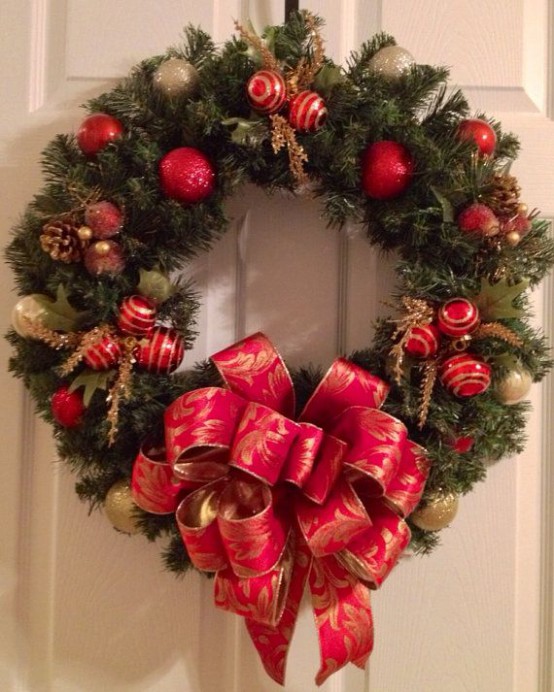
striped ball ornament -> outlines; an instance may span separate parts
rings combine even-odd
[[[161,326],[154,328],[151,334],[140,342],[136,355],[137,365],[142,368],[150,372],[158,374],[168,374],[177,368],[180,364],[184,355],[184,342],[182,337],[174,329],[166,327]]]
[[[247,84],[247,97],[250,105],[257,113],[269,115],[278,112],[284,104],[286,99],[286,86],[283,77],[277,72],[270,70],[261,70],[252,75]]]
[[[84,361],[91,369],[99,371],[107,370],[117,365],[121,358],[122,353],[121,348],[116,338],[111,335],[106,335],[102,340],[88,348],[84,355]]]
[[[309,91],[302,91],[290,100],[289,121],[290,125],[295,129],[302,132],[314,132],[321,128],[325,123],[328,112],[322,97],[315,92]]]
[[[132,295],[124,299],[120,305],[117,324],[120,331],[124,334],[139,337],[148,335],[154,327],[156,316],[156,310],[151,301],[140,295]]]
[[[433,324],[427,324],[429,325],[415,326],[410,329],[404,347],[406,353],[416,358],[428,358],[434,356],[438,352],[440,340],[440,335],[437,327]]]
[[[479,325],[480,318],[477,306],[469,300],[462,298],[454,298],[442,305],[439,309],[437,319],[439,330],[447,336],[454,337],[460,337],[469,334],[475,330]]]
[[[486,391],[490,385],[491,379],[491,367],[485,362],[477,356],[467,353],[452,356],[445,360],[442,364],[439,371],[439,378],[441,383],[448,392],[458,397],[473,397]]]

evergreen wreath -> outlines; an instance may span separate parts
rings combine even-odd
[[[458,498],[485,477],[488,463],[523,450],[527,389],[545,376],[551,366],[544,337],[530,325],[529,291],[541,281],[554,261],[554,246],[545,223],[521,201],[519,185],[508,169],[518,153],[517,139],[481,113],[471,118],[464,94],[447,86],[447,69],[419,64],[383,32],[366,43],[340,68],[324,55],[320,19],[306,12],[293,12],[285,25],[268,27],[260,37],[244,26],[219,51],[204,31],[188,26],[183,46],[143,61],[118,86],[87,103],[89,114],[76,135],[59,134],[43,152],[44,187],[29,205],[6,252],[22,299],[14,307],[10,369],[30,390],[40,415],[53,426],[59,455],[78,476],[77,493],[93,507],[104,506],[117,529],[154,539],[168,537],[163,556],[168,569],[183,573],[191,564],[175,515],[146,512],[133,503],[130,486],[135,460],[148,439],[149,450],[163,445],[165,409],[188,393],[222,387],[227,374],[210,360],[173,373],[194,339],[197,299],[192,284],[174,276],[193,258],[206,251],[227,228],[224,202],[248,181],[270,192],[283,189],[320,198],[325,223],[339,229],[347,223],[362,224],[371,243],[398,256],[394,316],[378,319],[372,344],[346,358],[355,372],[378,377],[391,387],[381,410],[403,422],[410,440],[425,449],[429,474],[419,506],[409,518],[412,549],[424,553],[436,546],[439,530],[452,520]],[[310,365],[291,372],[299,412],[322,382],[322,370]]]

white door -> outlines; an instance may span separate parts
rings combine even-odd
[[[1,425],[5,458],[0,465],[1,502],[0,585],[2,592],[0,690],[49,691],[257,692],[278,689],[264,674],[239,620],[212,607],[211,583],[192,573],[179,582],[163,571],[156,546],[115,533],[100,512],[89,517],[73,492],[73,479],[56,463],[49,430],[38,423],[19,384],[4,374]],[[551,664],[554,614],[552,592],[553,513],[551,420],[553,386],[534,390],[527,451],[519,458],[491,467],[489,481],[463,500],[458,518],[431,559],[406,558],[374,598],[377,644],[367,673],[349,669],[334,676],[321,689],[346,692],[546,692],[554,690]],[[234,18],[251,17],[256,27],[283,21],[282,0],[95,0],[0,0],[2,73],[1,226],[5,245],[9,229],[41,182],[36,162],[41,149],[56,133],[74,130],[82,117],[77,105],[109,87],[142,57],[158,53],[179,40],[185,23],[200,24],[220,42],[232,34]],[[338,349],[349,351],[370,342],[372,321],[390,290],[391,273],[383,262],[361,239],[341,236],[322,227],[316,203],[268,198],[252,189],[229,205],[235,222],[212,253],[195,264],[194,273],[204,297],[200,337],[189,362],[204,357],[245,334],[263,328],[293,365],[314,358],[327,365]],[[554,151],[552,46],[554,7],[548,0],[385,0],[312,0],[300,4],[326,17],[327,53],[338,61],[381,28],[391,33],[422,62],[451,65],[453,81],[464,88],[476,110],[483,109],[520,135],[524,150],[515,170],[524,188],[524,199],[554,217]],[[311,690],[319,656],[309,608],[304,608],[290,654],[286,689],[295,692]],[[552,333],[551,283],[536,296],[536,317]],[[8,270],[1,272],[3,324],[7,325],[14,298]],[[4,361],[10,354],[2,341]]]

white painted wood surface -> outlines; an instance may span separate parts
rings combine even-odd
[[[0,543],[0,690],[57,691],[255,692],[279,689],[265,677],[237,618],[215,610],[211,603],[211,584],[192,573],[180,582],[162,570],[156,546],[115,533],[99,512],[90,517],[72,492],[73,480],[55,461],[49,430],[34,421],[31,406],[18,384],[4,373],[0,423],[6,458],[0,467],[2,539]],[[331,692],[546,692],[554,690],[552,678],[552,492],[550,423],[552,386],[534,390],[527,452],[490,469],[489,481],[463,500],[459,517],[444,535],[443,546],[429,559],[407,558],[375,596],[376,648],[367,674],[352,669],[337,675],[321,689]],[[324,228],[314,202],[265,196],[250,187],[228,205],[233,221],[226,237],[191,269],[204,296],[200,336],[189,363],[256,329],[265,329],[293,364],[312,358],[325,366],[339,349],[353,350],[370,342],[371,324],[392,284],[388,265],[361,238],[347,239]],[[200,3],[189,0],[96,0],[0,0],[3,115],[0,125],[1,230],[4,238],[41,180],[36,163],[41,149],[58,132],[75,130],[82,117],[77,104],[107,88],[139,59],[178,41],[184,23],[200,24],[220,41],[231,35],[233,18],[251,16],[256,26],[282,21],[282,0],[216,0]],[[474,106],[495,115],[521,136],[524,151],[515,168],[528,202],[554,217],[554,127],[552,123],[551,25],[554,13],[549,0],[448,0],[386,0],[311,0],[300,4],[326,16],[327,52],[338,61],[381,27],[392,34],[422,62],[451,64],[453,80],[470,95]],[[289,658],[288,692],[312,690],[318,655],[311,615],[305,606]],[[537,314],[552,332],[552,281],[537,297]],[[0,273],[2,322],[7,325],[13,301],[7,269]],[[4,363],[8,356],[7,345],[0,343]]]

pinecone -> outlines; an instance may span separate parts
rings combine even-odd
[[[498,217],[513,217],[519,213],[520,197],[521,190],[515,177],[510,175],[495,174],[483,196],[483,202],[489,206]]]
[[[67,263],[77,262],[81,260],[83,252],[88,246],[90,241],[85,237],[79,234],[81,227],[80,225],[76,225],[72,219],[55,219],[50,221],[43,226],[40,242],[42,249],[49,254],[52,259]]]

